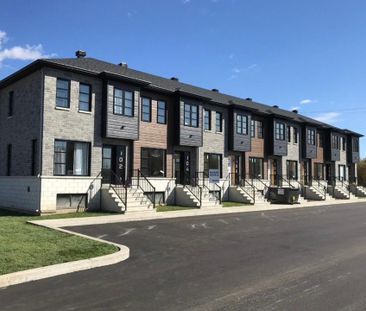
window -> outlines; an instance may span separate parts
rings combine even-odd
[[[185,103],[184,106],[184,125],[187,126],[194,127],[198,127],[198,107],[197,105]]]
[[[221,154],[205,153],[204,154],[204,169],[205,175],[209,176],[209,170],[212,169],[217,169],[219,170],[220,178],[222,178],[222,156]]]
[[[339,177],[337,178],[341,181],[347,180],[346,179],[346,166],[344,165],[339,165],[338,168],[339,175],[338,175]]]
[[[245,115],[237,114],[236,121],[236,130],[237,134],[246,135],[248,134],[248,116]]]
[[[315,145],[316,143],[316,134],[314,129],[307,129],[307,144],[310,145]]]
[[[298,129],[297,127],[293,127],[293,141],[296,145],[298,142]]]
[[[148,177],[165,177],[165,155],[166,151],[162,149],[142,148],[141,149],[141,170],[142,174]]]
[[[151,100],[150,98],[142,97],[141,105],[142,103],[141,112],[141,120],[147,122],[151,122]]]
[[[211,111],[206,109],[204,111],[204,129],[207,130],[211,130]]]
[[[297,166],[298,165],[297,161],[295,161],[287,160],[287,176],[288,180],[296,180],[298,179],[298,175]]]
[[[314,167],[315,179],[318,180],[324,180],[324,165],[321,163],[314,163]]]
[[[79,110],[82,111],[91,111],[91,86],[88,84],[79,83]]]
[[[37,148],[37,139],[33,139],[32,142],[32,148],[31,153],[32,151],[31,158],[31,175],[34,176],[37,174],[36,170],[36,166]]]
[[[251,137],[254,138],[255,136],[255,120],[251,119],[250,125],[251,129]]]
[[[332,135],[332,149],[339,149],[339,137],[335,135]]]
[[[56,201],[56,209],[66,209],[70,208],[74,209],[77,208],[82,208],[82,209],[87,207],[87,195],[85,194],[57,194]]]
[[[347,150],[346,149],[346,141],[345,137],[340,137],[341,141],[342,152],[343,151]]]
[[[285,125],[284,123],[276,122],[275,125],[275,139],[278,140],[285,140]]]
[[[166,124],[167,115],[167,111],[166,102],[164,101],[159,100],[157,104],[157,122],[161,124]]]
[[[261,121],[257,121],[257,137],[259,138],[263,138],[264,134],[263,126],[263,122]]]
[[[12,167],[12,146],[13,145],[9,144],[7,146],[7,160],[6,175],[9,176],[11,175]]]
[[[352,151],[355,152],[359,152],[359,142],[357,138],[353,138],[352,141]]]
[[[127,116],[133,116],[133,110],[134,104],[133,106],[133,101],[134,95],[133,97],[133,92],[115,88],[114,91],[114,114],[122,115]]]
[[[323,148],[324,144],[324,135],[321,133],[319,133],[318,136],[318,147]]]
[[[70,106],[70,82],[69,80],[59,79],[58,77],[56,84],[56,107],[67,108],[71,107]]]
[[[90,147],[90,143],[76,142],[71,141],[55,140],[54,151],[54,175],[81,176],[89,176],[89,167]]]
[[[249,160],[249,178],[254,179],[263,179],[264,177],[264,162],[263,158],[250,157]]]
[[[9,117],[13,116],[13,112],[14,98],[14,92],[12,91],[10,92],[9,93],[9,97],[8,101],[9,99],[8,106],[8,117]]]
[[[291,142],[291,127],[289,126],[287,126],[287,141],[290,142]]]
[[[223,131],[222,124],[222,113],[220,112],[216,112],[216,132],[221,132]]]

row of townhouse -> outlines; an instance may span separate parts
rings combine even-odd
[[[167,79],[131,69],[124,63],[117,65],[84,56],[85,52],[77,51],[76,58],[52,59],[40,59],[0,81],[0,199],[2,206],[40,213],[72,208],[123,210],[138,210],[150,208],[158,204],[176,204],[202,207],[220,204],[222,200],[253,201],[257,195],[265,196],[268,187],[294,186],[304,189],[303,194],[317,200],[317,184],[334,190],[338,184],[357,183],[357,163],[359,159],[359,138],[363,135],[332,126],[301,115],[296,111],[289,111],[255,102],[249,98],[243,99],[223,94],[216,89],[209,90],[182,83],[176,78]],[[209,175],[213,172],[220,175],[214,183]],[[256,192],[251,198],[251,190]]]

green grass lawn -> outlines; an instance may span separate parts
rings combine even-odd
[[[157,208],[157,212],[166,212],[171,211],[186,210],[197,209],[193,207],[180,206],[178,205],[167,205],[165,206],[158,206]]]
[[[26,223],[29,220],[36,220],[75,217],[84,217],[106,215],[105,213],[76,213],[55,215],[43,216],[20,216],[16,214],[2,211],[0,209],[0,275],[23,270],[55,264],[84,259],[109,254],[117,251],[117,247],[76,236],[41,227]]]
[[[222,202],[224,208],[225,207],[232,207],[243,206],[247,206],[251,204],[248,204],[240,202]]]

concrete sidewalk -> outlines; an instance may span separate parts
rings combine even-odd
[[[126,214],[122,214],[103,216],[76,218],[54,219],[48,220],[30,221],[31,223],[39,225],[44,225],[50,228],[56,228],[72,226],[94,225],[103,224],[125,222],[139,221],[159,219],[166,219],[182,217],[187,217],[224,214],[237,213],[241,213],[276,210],[300,208],[326,206],[354,203],[366,203],[366,198],[362,199],[355,199],[326,201],[302,201],[301,203],[292,205],[288,204],[271,204],[267,202],[260,202],[253,205],[247,205],[235,207],[218,207],[198,209],[193,209],[165,212],[148,211],[138,212],[126,212]]]

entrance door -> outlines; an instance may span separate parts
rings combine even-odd
[[[303,181],[305,185],[309,185],[310,179],[310,161],[308,160],[304,160],[303,163]]]
[[[240,180],[240,156],[236,155],[233,155],[231,159],[232,159],[231,177],[231,184],[234,185],[238,185]]]
[[[269,160],[271,161],[271,184],[274,185],[278,185],[278,172],[277,161],[278,160],[274,159]]]
[[[331,164],[326,164],[326,179],[328,182],[328,184],[332,184],[332,175],[331,168]]]
[[[342,181],[346,180],[346,166],[344,165],[339,165],[339,180]]]
[[[125,182],[126,168],[126,145],[103,145],[102,158],[102,183],[117,183],[117,177],[119,181],[123,183]]]
[[[191,159],[190,152],[182,151],[178,151],[177,153],[176,151],[174,158],[175,174],[176,182],[177,184],[188,185],[190,184],[191,176],[191,168],[190,170],[191,163]]]

